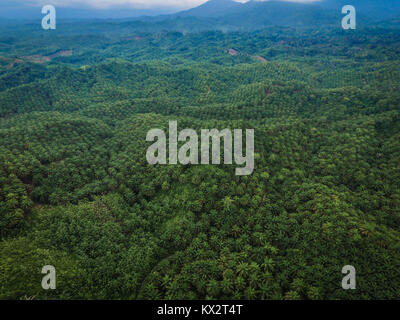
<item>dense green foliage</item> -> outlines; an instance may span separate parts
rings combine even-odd
[[[86,26],[61,26],[54,35],[43,35],[31,26],[21,26],[0,37],[0,105],[0,299],[195,299],[400,299],[400,34],[397,29],[372,28],[348,32],[332,29],[322,31],[273,28],[251,33],[209,31],[185,34],[177,32],[139,33],[128,23],[104,25],[96,24],[87,25],[87,33],[79,34],[78,29]],[[149,166],[146,161],[146,133],[153,128],[168,128],[168,120],[177,120],[179,128],[255,128],[256,168],[252,176],[235,177],[234,166]],[[57,268],[57,291],[44,291],[41,287],[41,267],[48,264]],[[357,291],[343,291],[341,268],[349,264],[357,268]],[[51,57],[47,63],[37,64],[31,55]],[[60,54],[63,50],[72,50],[72,54]],[[236,55],[227,54],[231,48],[236,50]]]

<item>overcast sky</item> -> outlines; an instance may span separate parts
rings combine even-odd
[[[121,18],[136,17],[146,15],[156,15],[173,13],[195,7],[207,2],[207,0],[0,0],[0,23],[3,21],[29,20],[42,18],[41,9],[42,6],[50,4],[55,6],[57,10],[57,15],[60,19],[67,18]],[[321,0],[279,0],[286,1],[308,3],[315,2]],[[236,0],[239,2],[248,2],[245,0]]]
[[[52,4],[57,7],[78,7],[83,5],[86,6],[99,9],[105,9],[127,7],[140,8],[144,9],[161,8],[171,7],[172,8],[189,8],[194,7],[206,2],[208,0],[0,0],[0,7],[12,7],[21,6],[25,7],[32,6],[42,6],[48,4]],[[283,1],[301,2],[305,3],[319,1],[317,0],[285,0]],[[246,2],[246,0],[236,0],[239,2]]]

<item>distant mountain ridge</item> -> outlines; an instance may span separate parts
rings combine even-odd
[[[234,11],[243,7],[242,3],[231,0],[211,0],[197,7],[184,11],[178,13],[175,15],[182,16],[193,16],[197,17],[206,18],[217,17],[225,15],[230,12],[236,12]]]
[[[210,0],[199,6],[188,10],[175,13],[151,10],[126,10],[121,14],[122,9],[102,10],[92,10],[82,9],[78,12],[73,8],[60,8],[57,12],[57,18],[66,19],[73,17],[80,18],[115,18],[122,22],[124,27],[134,28],[143,32],[175,31],[186,32],[194,32],[206,30],[239,31],[252,31],[274,26],[281,27],[302,27],[306,28],[333,27],[340,28],[342,15],[341,10],[343,6],[350,3],[357,8],[357,26],[362,27],[373,26],[373,22],[384,21],[385,25],[397,28],[400,24],[400,0],[323,0],[311,3],[290,2],[281,0],[261,1],[254,0],[242,3],[231,0]],[[40,10],[35,10],[27,16],[15,14],[15,19],[0,19],[0,23],[4,24],[34,16],[37,21],[42,18]],[[13,18],[13,12],[10,7],[7,15]]]
[[[258,1],[252,0],[245,3],[237,2],[233,0],[209,0],[209,1],[195,8],[177,13],[168,17],[171,26],[171,19],[184,19],[193,18],[199,26],[199,21],[203,21],[202,25],[209,25],[211,29],[234,30],[254,30],[272,26],[297,27],[332,26],[341,26],[342,7],[347,4],[351,3],[357,8],[357,21],[359,26],[363,27],[375,21],[395,19],[400,16],[400,0],[353,0],[349,2],[348,0],[323,0],[311,3],[305,3],[291,2],[279,0],[263,1]],[[180,20],[179,24],[182,25],[184,20]]]
[[[297,26],[328,25],[337,24],[337,13],[335,17],[334,10],[323,8],[319,5],[279,1],[251,1],[244,3],[235,2],[234,0],[210,0],[204,4],[192,9],[174,14],[173,17],[193,17],[201,19],[215,19],[214,26],[228,26],[232,28],[245,29],[258,29],[270,26]]]
[[[400,0],[351,0],[353,1],[345,0],[323,0],[319,3],[323,8],[334,9],[339,9],[346,5],[350,4],[354,6],[359,14],[365,15],[372,19],[377,20],[390,19],[399,15],[400,15]]]
[[[233,0],[209,0],[209,1],[197,7],[174,14],[174,16],[186,17],[190,16],[200,18],[221,18],[238,16],[236,18],[246,19],[249,14],[258,21],[266,17],[262,17],[266,14],[272,15],[267,20],[285,20],[284,15],[289,16],[287,20],[291,20],[293,24],[305,24],[306,21],[300,23],[298,20],[304,17],[308,9],[309,16],[317,16],[319,11],[320,16],[332,16],[333,13],[338,14],[343,6],[349,4],[354,5],[359,13],[375,20],[385,19],[389,19],[400,15],[400,0],[323,0],[311,3],[303,3],[289,2],[280,0],[262,1],[258,1],[252,0],[245,3],[237,2]]]

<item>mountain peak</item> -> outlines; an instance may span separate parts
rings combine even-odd
[[[227,14],[230,10],[235,9],[244,4],[231,0],[210,0],[205,3],[199,6],[186,11],[181,12],[177,15],[182,16],[205,17],[218,17]]]

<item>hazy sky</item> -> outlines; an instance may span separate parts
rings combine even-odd
[[[208,1],[206,0],[0,0],[0,22],[8,20],[13,20],[38,19],[42,17],[41,10],[42,6],[50,4],[55,6],[57,10],[57,17],[61,18],[121,18],[136,17],[146,15],[155,15],[172,13],[198,6]],[[321,0],[279,0],[286,1],[308,3],[315,2]],[[248,2],[245,0],[235,0],[239,2]]]
[[[158,8],[162,7],[163,8],[169,7],[174,8],[187,8],[194,7],[206,2],[208,0],[0,0],[0,7],[5,6],[3,7],[11,6],[9,7],[24,6],[24,7],[31,6],[42,6],[47,4],[51,4],[57,7],[73,7],[86,6],[99,9],[105,9],[127,7],[141,8],[145,9]],[[305,3],[319,1],[317,0],[282,0],[284,1],[301,2]],[[246,2],[246,0],[236,0],[239,2]]]

